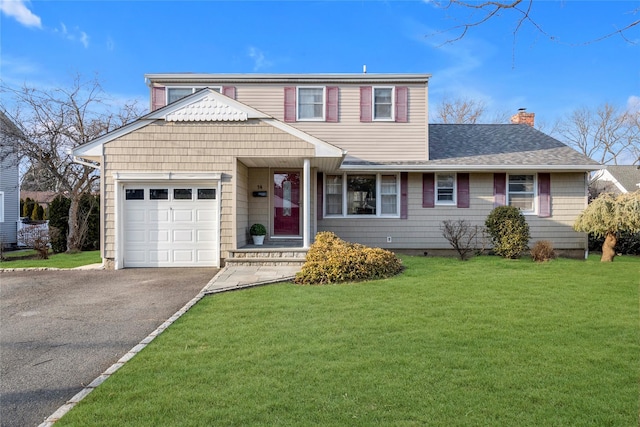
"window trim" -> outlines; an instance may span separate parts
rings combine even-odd
[[[308,121],[313,122],[322,122],[326,121],[327,95],[327,86],[296,86],[296,121],[300,122],[304,122]],[[322,89],[322,117],[306,118],[300,118],[300,109],[301,105],[300,98],[300,89]]]
[[[506,202],[506,206],[511,206],[511,193],[509,186],[511,176],[518,176],[522,175],[527,176],[533,176],[533,191],[529,192],[512,192],[515,194],[532,194],[532,210],[524,210],[520,209],[520,212],[524,215],[538,215],[538,180],[537,173],[524,173],[517,173],[507,174],[506,178],[505,193]]]
[[[395,94],[396,90],[396,86],[372,86],[371,101],[371,120],[379,122],[395,122],[396,98]],[[391,89],[391,106],[390,117],[376,118],[376,104],[375,97],[377,89]]]
[[[402,177],[400,172],[382,172],[368,173],[364,172],[323,173],[322,200],[322,218],[330,219],[333,218],[387,218],[400,219],[402,207],[401,201],[402,197],[401,188]],[[361,215],[348,213],[348,197],[347,188],[349,176],[357,176],[360,175],[374,175],[376,182],[376,214],[363,214]],[[337,175],[342,175],[342,214],[326,214],[327,210],[327,176],[334,176]],[[383,175],[392,175],[396,177],[396,214],[382,214],[382,197],[381,188]]]
[[[0,191],[0,223],[4,223],[5,221],[5,217],[4,213],[5,209],[5,193],[4,191]]]
[[[457,206],[457,193],[458,189],[457,180],[457,172],[445,172],[441,173],[434,173],[434,206]],[[448,201],[440,201],[438,198],[439,194],[438,177],[441,176],[453,176],[452,196],[452,200]]]
[[[204,85],[202,86],[165,86],[165,105],[169,105],[169,93],[171,89],[191,89],[191,95],[201,89],[208,88],[213,90],[217,90],[221,94],[223,90],[223,86],[210,86]],[[173,101],[176,102],[185,97]]]

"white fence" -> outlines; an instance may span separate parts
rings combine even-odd
[[[31,246],[26,242],[33,242],[36,236],[43,232],[48,233],[48,225],[49,221],[47,219],[46,221],[28,222],[18,221],[18,247],[26,247]]]

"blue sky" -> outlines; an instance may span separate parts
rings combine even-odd
[[[463,22],[468,11],[441,10],[427,1],[258,1],[38,1],[0,0],[0,75],[5,85],[29,84],[44,87],[68,85],[75,72],[89,77],[98,72],[106,91],[115,98],[138,98],[147,106],[148,91],[143,78],[144,73],[179,72],[229,73],[360,73],[365,63],[369,73],[430,73],[430,103],[433,109],[444,96],[451,98],[465,97],[484,101],[491,113],[515,113],[521,106],[536,114],[537,121],[550,127],[555,120],[579,107],[594,107],[607,101],[621,107],[640,101],[640,24],[625,33],[626,40],[619,36],[588,44],[581,43],[599,38],[640,18],[640,1],[552,1],[534,0],[531,15],[546,33],[556,37],[553,41],[526,22],[513,38],[517,17],[507,12],[481,26],[474,28],[460,41],[442,44],[457,33],[433,34]]]

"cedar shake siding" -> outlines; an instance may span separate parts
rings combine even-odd
[[[221,247],[221,258],[226,258],[229,250],[247,243],[246,223],[255,217],[249,215],[248,185],[252,177],[248,168],[235,158],[240,157],[313,157],[314,149],[308,143],[258,120],[251,120],[244,122],[155,122],[133,132],[104,144],[103,185],[105,205],[105,222],[104,257],[112,260],[115,256],[115,208],[114,173],[133,172],[222,172],[222,188],[219,198],[221,205],[220,239]]]

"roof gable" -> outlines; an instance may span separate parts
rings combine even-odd
[[[608,166],[606,170],[600,176],[601,179],[611,181],[619,188],[621,192],[633,192],[640,189],[640,167],[633,165],[616,165],[612,166]]]
[[[315,147],[316,157],[329,157],[342,158],[346,153],[340,148],[319,139],[255,109],[208,88],[206,88],[143,116],[135,121],[74,149],[72,154],[79,157],[101,157],[103,145],[113,140],[140,129],[158,120],[178,122],[212,122],[229,121],[242,122],[251,119],[257,119],[288,133]]]
[[[155,111],[149,114],[147,118],[154,119],[163,119],[167,121],[183,121],[187,122],[206,121],[245,121],[249,119],[260,118],[269,118],[270,116],[208,88],[206,88]]]

